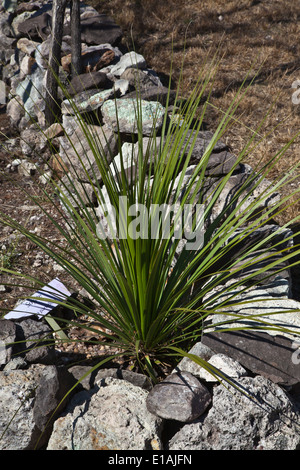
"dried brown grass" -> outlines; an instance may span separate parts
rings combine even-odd
[[[144,55],[149,65],[167,81],[170,69],[173,49],[173,71],[174,87],[178,81],[185,48],[184,75],[182,85],[182,93],[187,96],[195,84],[202,64],[208,54],[212,56],[220,46],[222,59],[217,77],[215,81],[211,101],[213,105],[221,110],[226,109],[244,78],[254,63],[258,64],[250,76],[258,73],[247,95],[241,104],[238,113],[239,119],[229,130],[226,136],[227,142],[235,153],[240,153],[252,132],[273,104],[272,110],[266,119],[260,135],[267,135],[266,139],[255,148],[247,162],[255,166],[258,161],[265,162],[294,136],[299,130],[300,105],[293,104],[292,99],[293,92],[292,83],[300,77],[300,1],[287,2],[283,0],[229,0],[194,0],[190,1],[178,0],[111,0],[107,2],[92,1],[86,2],[96,7],[99,12],[110,14],[125,32],[123,42],[132,48],[132,38],[137,51]],[[276,178],[300,159],[299,139],[297,139],[269,176]],[[296,203],[292,208],[287,209],[278,221],[282,223],[300,212],[300,203]],[[217,111],[211,109],[207,116],[207,127],[213,130],[216,124]],[[300,182],[300,169],[296,181],[285,191],[292,191]]]

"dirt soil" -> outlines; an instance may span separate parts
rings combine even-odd
[[[298,103],[297,88],[300,90],[300,53],[300,1],[287,2],[283,0],[213,0],[194,0],[190,1],[172,0],[111,0],[107,2],[89,0],[85,2],[95,7],[101,13],[107,13],[122,27],[124,34],[123,42],[131,51],[133,39],[136,51],[144,55],[149,67],[156,71],[164,84],[168,85],[172,56],[173,60],[172,87],[178,86],[183,57],[184,61],[181,95],[188,97],[199,76],[199,72],[207,57],[212,57],[217,51],[222,57],[210,100],[213,106],[209,109],[206,119],[206,127],[212,130],[216,128],[217,117],[227,108],[250,69],[254,66],[248,78],[253,81],[239,108],[238,117],[224,138],[234,154],[241,152],[270,107],[272,108],[254,141],[256,145],[247,160],[254,168],[258,162],[265,163],[299,132],[300,114],[300,94]],[[43,196],[33,178],[24,178],[15,173],[8,175],[5,171],[7,164],[20,156],[19,148],[9,154],[0,152],[0,209],[22,223],[31,224],[33,229],[54,240],[59,236],[29,198],[24,197],[22,187],[34,194],[37,201],[41,201]],[[13,230],[0,226],[0,247],[14,246],[9,256],[9,267],[29,275],[37,276],[45,283],[57,276],[71,288],[68,278],[47,257],[41,256],[31,242],[22,237],[15,237]],[[269,175],[274,179],[286,172],[290,166],[300,161],[299,137],[298,136]],[[18,298],[26,293],[25,288],[12,286],[0,293],[0,304],[10,310]],[[300,214],[300,203],[294,200],[295,204],[287,209],[276,221],[281,224]],[[13,137],[11,127],[3,108],[0,112],[0,131]],[[300,184],[300,170],[295,170],[295,179],[284,191],[289,194]],[[2,276],[3,282],[7,282],[7,276]],[[7,240],[12,236],[13,243]]]

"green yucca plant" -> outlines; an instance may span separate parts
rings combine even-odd
[[[139,370],[150,375],[153,381],[159,380],[160,365],[166,363],[172,366],[181,356],[188,356],[221,379],[228,380],[223,374],[200,358],[188,354],[189,348],[204,334],[212,315],[221,313],[236,302],[234,288],[241,286],[245,289],[255,286],[254,272],[240,278],[238,274],[252,263],[258,250],[267,262],[259,273],[267,278],[270,266],[280,271],[279,261],[268,260],[268,246],[276,236],[276,231],[263,239],[255,235],[257,228],[262,227],[284,208],[300,189],[261,211],[261,203],[292,181],[294,168],[268,185],[257,198],[248,203],[249,197],[268,176],[274,165],[285,153],[292,141],[276,154],[267,165],[248,175],[219,214],[214,215],[215,207],[229,179],[248,155],[263,123],[253,133],[227,175],[217,180],[213,187],[207,187],[206,171],[213,149],[234,119],[239,104],[250,85],[239,89],[228,109],[224,112],[202,157],[195,163],[193,173],[186,176],[191,163],[192,152],[209,106],[213,80],[218,61],[213,60],[210,67],[204,66],[198,82],[188,100],[181,100],[178,87],[171,117],[166,112],[158,130],[156,126],[160,118],[159,108],[154,109],[152,132],[146,142],[143,138],[143,104],[138,91],[135,103],[136,128],[132,136],[132,150],[129,156],[124,154],[123,137],[119,126],[115,136],[121,161],[117,164],[110,144],[96,113],[91,121],[80,112],[80,105],[68,97],[78,126],[70,137],[66,134],[69,147],[66,151],[61,169],[65,176],[59,180],[54,178],[42,189],[50,211],[40,203],[40,208],[59,233],[65,244],[59,246],[50,240],[31,232],[7,215],[0,213],[0,222],[17,230],[58,263],[76,284],[82,287],[92,302],[86,303],[79,298],[68,300],[67,305],[75,310],[73,320],[51,318],[59,340],[69,341],[68,330],[72,325],[88,329],[97,335],[99,344],[111,345],[114,349],[113,357],[124,357],[134,361]],[[276,241],[275,247],[282,256],[280,262],[288,261],[292,266],[300,252],[297,246],[291,251],[280,241]],[[42,284],[40,280],[2,267],[2,271],[25,282]],[[258,314],[253,319],[257,328],[278,328]],[[108,207],[116,219],[106,218],[108,229],[99,223],[99,212],[105,215]],[[186,207],[190,208],[189,229],[187,234],[181,218]],[[158,210],[163,207],[170,208],[168,226]],[[64,216],[64,224],[59,224],[53,216],[53,210]],[[118,121],[118,97],[114,98],[116,116]],[[60,197],[60,206],[53,198],[53,191]],[[104,357],[94,368],[108,361],[110,357]],[[228,320],[222,329],[231,329]],[[196,244],[189,238],[194,233]],[[240,318],[232,314],[233,322]],[[92,191],[87,191],[86,181]],[[230,289],[226,283],[231,280]]]

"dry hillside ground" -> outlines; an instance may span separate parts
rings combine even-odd
[[[123,42],[131,49],[133,40],[137,51],[143,54],[148,64],[168,82],[172,58],[173,56],[173,87],[177,86],[184,57],[184,71],[181,91],[187,97],[197,80],[203,63],[217,52],[222,57],[213,88],[211,103],[220,110],[226,110],[248,72],[254,67],[247,78],[254,80],[238,109],[237,120],[226,133],[226,140],[234,153],[240,153],[258,125],[266,117],[263,125],[254,141],[258,144],[247,158],[249,162],[254,168],[258,162],[265,163],[285,146],[300,130],[300,95],[296,94],[300,87],[300,1],[272,0],[190,0],[111,0],[107,2],[94,0],[86,2],[93,6],[100,12],[109,14],[122,27],[124,34]],[[300,160],[299,137],[297,137],[280,161],[269,174],[274,179]],[[277,218],[279,223],[289,220],[300,213],[300,203],[296,203]],[[214,130],[220,114],[216,109],[211,108],[207,115],[206,123],[208,128]],[[297,188],[300,182],[300,169],[295,172],[296,179],[285,190],[290,193]]]

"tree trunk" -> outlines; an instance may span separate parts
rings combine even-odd
[[[45,119],[48,126],[56,122],[60,113],[60,106],[58,102],[58,84],[57,79],[59,72],[59,68],[61,57],[61,48],[63,33],[63,29],[65,10],[67,0],[53,0],[52,35],[48,69],[46,76],[46,86],[45,109]]]
[[[72,58],[71,67],[71,74],[72,78],[73,78],[81,73],[81,41],[80,18],[80,0],[72,0],[71,7],[71,54]]]

